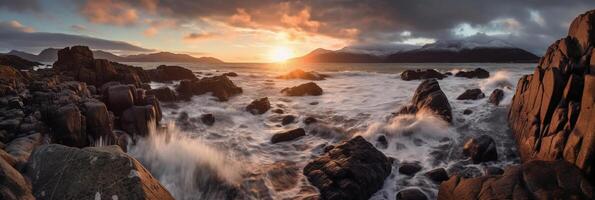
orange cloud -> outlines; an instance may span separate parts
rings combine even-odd
[[[321,25],[321,22],[313,20],[311,20],[310,9],[307,8],[302,10],[296,15],[291,16],[286,14],[283,14],[281,21],[283,24],[292,28],[304,29],[304,30],[316,32]]]
[[[122,26],[135,24],[139,17],[136,9],[124,2],[119,1],[105,0],[92,0],[86,2],[83,6],[81,12],[90,22],[104,24],[110,24]]]

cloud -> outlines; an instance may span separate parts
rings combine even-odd
[[[18,12],[27,11],[40,11],[41,7],[38,0],[0,0],[0,9],[5,9],[11,11],[20,11]]]
[[[77,32],[85,32],[89,30],[83,25],[71,25],[70,28],[72,31]]]
[[[126,26],[136,24],[139,17],[138,11],[129,4],[124,1],[110,0],[91,0],[93,1],[88,1],[81,6],[81,12],[90,22],[102,24],[109,24],[121,26]]]
[[[191,33],[184,36],[184,40],[191,41],[197,41],[206,39],[214,37],[214,35],[210,33]]]
[[[86,36],[58,33],[36,32],[32,29],[22,25],[17,21],[0,21],[0,51],[7,51],[15,49],[31,52],[37,52],[43,49],[50,47],[62,48],[67,46],[80,45],[90,46],[90,48],[111,51],[134,52],[152,52],[153,50],[140,47],[126,42],[109,40]]]

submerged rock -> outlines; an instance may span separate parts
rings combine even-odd
[[[504,97],[504,91],[500,89],[495,89],[491,94],[488,100],[488,102],[497,106],[498,106]]]
[[[457,100],[476,100],[481,99],[485,97],[485,94],[481,91],[482,90],[477,88],[475,89],[469,89],[467,90],[463,93],[457,97]]]
[[[293,123],[295,121],[296,117],[292,115],[287,115],[283,117],[281,123],[283,125],[287,125]]]
[[[415,162],[410,162],[412,163],[402,163],[398,170],[399,172],[399,173],[411,176],[415,175],[418,172],[422,169],[422,167],[419,163]]]
[[[161,199],[173,199],[169,192],[136,160],[123,152],[118,146],[90,147],[80,149],[54,144],[42,146],[36,149],[27,165],[26,176],[30,179],[33,186],[33,195],[38,199]]]
[[[219,101],[227,101],[231,97],[238,94],[242,93],[242,88],[237,86],[226,76],[215,76],[211,77],[207,77],[197,80],[184,80],[180,82],[176,89],[181,96],[185,98],[189,98],[193,95],[201,95],[210,92],[213,96],[217,97]]]
[[[272,136],[271,141],[272,144],[276,143],[290,141],[296,139],[300,137],[305,136],[305,130],[302,128],[298,128],[286,132],[278,133]]]
[[[426,200],[428,199],[426,195],[419,189],[415,188],[407,188],[409,189],[405,189],[398,192],[396,196],[396,200]]]
[[[455,77],[476,78],[481,78],[479,79],[489,78],[490,75],[489,72],[484,69],[480,68],[477,68],[471,71],[460,71],[455,74]]]
[[[323,199],[354,199],[363,200],[368,199],[383,186],[384,180],[391,172],[392,160],[387,157],[375,148],[361,136],[358,136],[331,149],[326,153],[320,157],[313,160],[304,167],[303,172],[312,185],[316,186],[319,190]]]
[[[292,71],[287,74],[279,76],[276,78],[283,79],[296,79],[315,80],[323,80],[328,76],[312,71],[308,72],[298,69]]]
[[[213,114],[205,114],[201,115],[201,120],[205,125],[212,126],[215,122],[215,118]]]
[[[233,72],[229,72],[221,74],[224,76],[232,77],[236,77],[239,75],[237,73]]]
[[[322,95],[323,91],[317,84],[313,82],[309,82],[309,83],[302,84],[294,87],[289,88],[285,88],[280,92],[285,94],[288,96],[318,96]]]
[[[426,69],[424,70],[419,69],[415,70],[406,70],[400,74],[401,79],[406,81],[424,79],[442,79],[447,77],[447,76],[433,69]]]
[[[503,175],[493,175],[474,178],[462,178],[458,176],[453,176],[447,181],[441,183],[438,194],[438,199],[443,200],[474,199],[586,199],[593,199],[593,187],[589,182],[582,174],[578,168],[565,161],[547,161],[533,160],[520,165],[512,166],[506,169]]]
[[[493,138],[489,136],[485,135],[481,135],[480,137],[474,138],[469,139],[464,145],[463,154],[470,157],[474,163],[479,163],[483,162],[494,161],[498,159],[496,144]]]
[[[443,91],[441,89],[437,80],[435,79],[429,79],[424,81],[420,84],[416,90],[412,99],[412,104],[408,106],[402,107],[398,114],[414,114],[421,110],[425,110],[430,111],[439,116],[446,121],[450,123],[452,122],[452,110],[447,98]]]
[[[183,67],[179,66],[174,66],[160,65],[155,69],[147,70],[147,72],[151,80],[151,81],[160,82],[168,82],[182,80],[197,80],[197,78],[193,73],[192,71]]]
[[[304,124],[308,125],[314,123],[316,123],[318,120],[316,118],[312,117],[308,117],[304,119]]]
[[[424,175],[430,179],[431,180],[438,183],[448,180],[449,178],[447,171],[443,168],[436,168],[425,173]]]
[[[255,115],[258,115],[263,114],[268,111],[271,107],[270,103],[267,97],[262,98],[258,99],[257,99],[251,102],[246,108],[247,111]]]

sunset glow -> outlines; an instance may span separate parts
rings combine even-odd
[[[272,62],[283,62],[295,56],[292,49],[291,49],[287,47],[279,46],[281,47],[276,47],[272,49],[270,53],[269,58]]]

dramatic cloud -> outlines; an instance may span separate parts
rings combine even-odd
[[[13,11],[37,11],[41,10],[40,8],[39,1],[37,0],[0,0],[0,8]]]
[[[92,0],[83,5],[81,12],[90,22],[104,24],[110,24],[122,26],[131,25],[136,23],[139,17],[137,11],[129,4],[124,1],[100,0]]]
[[[147,49],[125,42],[108,40],[90,37],[86,36],[56,33],[36,32],[32,29],[24,26],[16,21],[0,21],[0,50],[5,52],[14,49],[32,52],[36,52],[49,47],[54,47],[58,48],[75,45],[84,45],[89,46],[94,49],[98,49],[111,51],[128,52],[149,52],[154,50]]]

